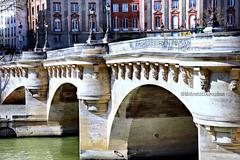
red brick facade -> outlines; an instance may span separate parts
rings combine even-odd
[[[140,29],[139,9],[140,10],[139,0],[112,0],[111,13],[112,11],[112,29],[115,31],[139,31]],[[128,10],[124,12],[123,4],[124,6],[124,4],[128,6]],[[116,5],[118,5],[118,11],[116,11]],[[137,5],[137,9],[136,7]],[[128,26],[128,30],[127,28]],[[126,10],[126,7],[125,8]]]

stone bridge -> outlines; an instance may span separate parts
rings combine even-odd
[[[28,136],[43,136],[73,134],[79,134],[80,146],[80,158],[85,159],[126,159],[140,156],[164,155],[198,154],[200,160],[235,160],[240,159],[240,49],[240,36],[206,35],[191,37],[150,37],[141,39],[105,44],[98,43],[93,45],[77,44],[71,48],[42,52],[25,52],[21,55],[3,58],[0,66],[1,92],[0,121],[0,134],[7,128],[13,130],[17,137]]]

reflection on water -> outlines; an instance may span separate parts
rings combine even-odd
[[[8,139],[0,139],[0,159],[3,160],[77,160],[79,159],[78,150],[79,143],[78,142],[78,137],[63,137],[59,138],[30,138]]]

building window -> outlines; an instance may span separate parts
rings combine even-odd
[[[39,5],[37,5],[37,13],[39,13],[40,7],[39,9]]]
[[[156,16],[155,19],[155,27],[156,29],[160,29],[161,21],[160,20],[160,16]]]
[[[132,21],[132,27],[133,31],[137,31],[138,29],[138,18],[136,17],[134,17]]]
[[[53,11],[56,12],[61,12],[61,3],[54,2],[53,5]]]
[[[114,31],[118,31],[119,29],[119,22],[118,17],[115,17],[113,23],[113,25]]]
[[[235,0],[228,0],[228,6],[234,6],[235,4]]]
[[[78,43],[78,35],[72,35],[72,39],[73,43]]]
[[[132,12],[137,12],[138,10],[138,4],[134,3],[132,5]]]
[[[161,10],[161,2],[159,1],[155,1],[154,4],[154,10],[157,11]]]
[[[178,17],[176,16],[172,16],[172,29],[178,29]]]
[[[190,29],[194,29],[196,26],[195,19],[196,19],[194,15],[191,15],[190,18]]]
[[[61,22],[60,18],[56,17],[58,18],[55,18],[54,23],[55,28],[54,31],[56,32],[60,32],[61,30]]]
[[[129,19],[125,18],[123,20],[123,31],[128,31],[129,23],[128,24],[128,20]]]
[[[71,3],[71,11],[74,12],[78,12],[78,3]]]
[[[190,0],[189,3],[189,8],[195,8],[196,6],[196,0]]]
[[[172,9],[178,9],[178,0],[172,0]]]
[[[96,3],[94,2],[90,2],[92,3],[88,3],[89,10],[92,9],[95,11],[96,11]]]
[[[227,19],[227,27],[233,27],[234,21],[234,15],[232,14],[228,14]]]
[[[77,32],[78,30],[79,22],[77,17],[74,17],[72,20],[72,32]]]
[[[113,4],[113,12],[119,12],[119,4]]]
[[[122,3],[122,12],[128,12],[128,4],[124,3],[123,5]]]
[[[34,7],[32,7],[32,15],[34,15]]]

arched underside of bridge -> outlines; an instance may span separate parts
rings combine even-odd
[[[170,92],[158,86],[152,85],[144,85],[132,90],[125,98],[122,102],[115,116],[112,126],[109,144],[109,149],[114,150],[126,150],[129,158],[139,157],[166,156],[176,156],[180,158],[179,155],[186,156],[192,156],[197,157],[198,145],[197,128],[193,122],[191,114],[181,101]]]
[[[59,126],[61,131],[60,135],[79,135],[79,105],[76,93],[77,93],[77,88],[73,85],[69,83],[65,83],[59,87],[55,93],[50,107],[48,120],[48,124],[54,126]]]
[[[19,104],[24,105],[26,103],[25,100],[25,88],[22,86],[17,88],[12,92],[3,100],[2,104]]]
[[[0,138],[16,138],[17,136],[16,132],[11,128],[7,127],[4,127],[0,128]]]

